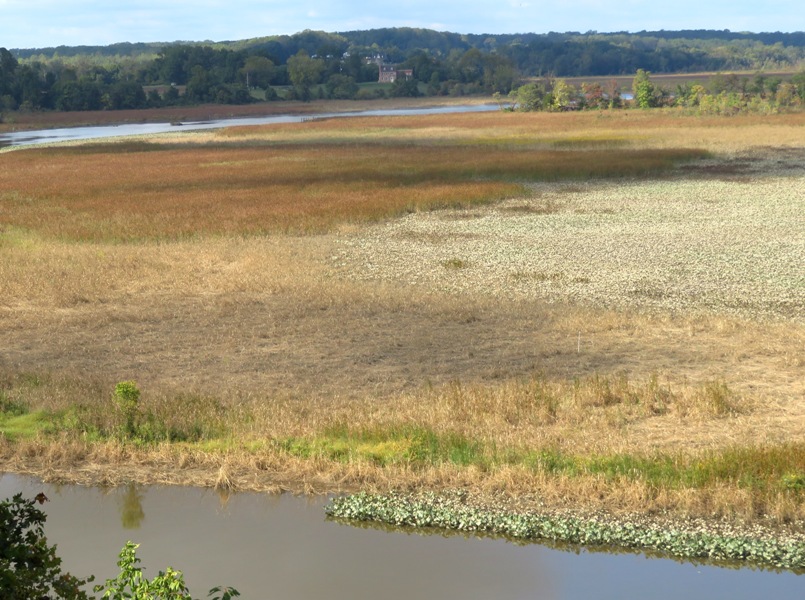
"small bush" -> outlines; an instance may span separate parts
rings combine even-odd
[[[184,581],[184,576],[182,572],[169,567],[151,580],[144,577],[142,567],[138,566],[141,561],[136,556],[136,551],[139,545],[128,541],[120,552],[118,564],[120,572],[115,579],[107,579],[104,584],[96,585],[94,589],[96,593],[103,592],[102,598],[120,599],[127,598],[134,600],[150,600],[154,599],[169,600],[193,600]],[[215,587],[209,591],[208,596],[213,600],[228,600],[241,594],[233,588],[225,587]]]
[[[118,409],[123,417],[122,434],[125,437],[132,437],[136,436],[138,428],[139,412],[139,401],[141,393],[134,381],[122,381],[115,386],[114,395]]]
[[[446,268],[455,270],[462,269],[468,267],[468,263],[464,260],[459,258],[452,258],[442,262],[442,266]]]
[[[784,489],[794,491],[805,491],[805,474],[790,473],[785,475],[781,478],[781,482]]]
[[[0,391],[0,416],[9,416],[11,417],[24,415],[29,412],[28,406],[24,403],[18,400],[9,397],[4,393]]]

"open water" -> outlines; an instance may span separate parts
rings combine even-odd
[[[0,475],[0,500],[22,491],[29,499],[42,490],[51,500],[42,507],[47,514],[45,531],[50,543],[56,543],[65,569],[79,577],[94,573],[100,582],[117,574],[116,557],[127,540],[141,544],[138,553],[149,579],[168,566],[182,570],[194,597],[204,598],[213,585],[231,585],[240,591],[244,600],[382,599],[499,600],[731,599],[800,599],[805,597],[805,577],[793,573],[702,565],[630,553],[592,552],[582,548],[557,549],[538,544],[519,545],[506,540],[393,530],[345,525],[326,519],[324,512],[325,499],[251,493],[234,494],[225,500],[210,490],[176,487],[126,487],[107,490],[74,486],[56,486],[12,475]]]

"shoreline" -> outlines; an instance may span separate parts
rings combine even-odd
[[[448,532],[503,537],[517,543],[567,544],[606,551],[656,552],[668,558],[692,561],[707,561],[720,566],[750,566],[764,569],[791,570],[798,574],[805,574],[805,532],[784,534],[758,525],[747,527],[721,520],[629,513],[618,514],[580,509],[558,509],[544,508],[530,511],[502,510],[468,498],[465,492],[405,494],[370,494],[362,493],[332,499],[324,509],[329,518],[348,523],[372,523],[414,529],[432,528]]]
[[[696,563],[705,562],[721,567],[756,568],[805,574],[805,521],[781,523],[767,519],[749,523],[721,516],[693,516],[652,509],[643,512],[610,510],[590,505],[563,506],[548,503],[536,493],[525,497],[498,492],[486,493],[462,489],[381,490],[375,485],[363,490],[354,486],[324,485],[321,481],[262,478],[245,481],[230,469],[225,458],[207,455],[213,464],[166,470],[130,463],[112,467],[95,464],[72,470],[43,464],[36,466],[4,458],[0,463],[0,473],[38,479],[51,484],[101,488],[112,488],[132,484],[147,486],[176,486],[215,490],[223,496],[249,492],[256,493],[331,496],[324,510],[325,517],[354,526],[399,528],[425,534],[502,537],[514,543],[567,544],[592,551],[657,553],[659,557]]]
[[[0,134],[25,131],[94,126],[197,121],[288,115],[303,115],[327,112],[346,113],[375,110],[411,109],[458,105],[494,104],[492,97],[425,97],[421,98],[399,98],[372,100],[322,100],[309,102],[291,101],[264,102],[244,105],[205,105],[111,111],[106,110],[72,112],[46,111],[25,113],[11,112],[2,114],[5,122],[0,122]]]

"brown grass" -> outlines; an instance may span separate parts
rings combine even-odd
[[[406,146],[391,147],[308,145],[298,146],[165,148],[138,142],[64,149],[39,149],[5,155],[6,168],[0,175],[0,225],[20,228],[53,238],[94,241],[103,240],[173,239],[195,236],[324,231],[340,223],[379,220],[408,211],[475,204],[516,196],[523,188],[512,180],[549,180],[611,175],[631,175],[668,169],[674,163],[697,155],[689,151],[516,151],[462,147],[439,148]]]
[[[620,161],[650,149],[698,147],[748,151],[772,138],[781,145],[801,144],[801,116],[707,120],[652,113],[623,116],[502,114],[392,120],[317,121],[292,127],[192,136],[193,142],[141,143],[16,151],[0,155],[0,216],[6,229],[0,234],[0,391],[23,395],[31,408],[61,411],[81,405],[100,423],[114,416],[107,411],[114,382],[132,378],[142,387],[144,406],[181,428],[212,412],[227,434],[204,445],[136,447],[112,441],[91,443],[74,434],[11,443],[0,435],[0,459],[5,469],[85,482],[143,481],[203,484],[224,489],[291,489],[298,491],[383,488],[461,487],[526,496],[535,490],[550,503],[581,502],[613,508],[670,508],[681,511],[802,518],[802,506],[783,494],[758,498],[726,485],[696,491],[653,488],[644,482],[537,472],[512,464],[487,470],[444,463],[423,468],[301,457],[277,451],[269,441],[293,436],[315,438],[346,426],[366,430],[418,425],[441,435],[458,434],[504,448],[562,451],[572,456],[661,452],[695,457],[750,445],[778,447],[805,436],[802,369],[805,332],[797,323],[706,313],[673,314],[491,297],[483,287],[452,296],[417,282],[356,281],[345,268],[343,237],[369,220],[420,207],[467,201],[477,189],[481,200],[512,194],[510,178],[524,177],[535,167],[566,168],[562,160],[603,161],[606,154]],[[536,214],[550,218],[558,206],[540,197]],[[584,149],[616,135],[627,147]],[[327,230],[326,235],[286,236],[275,232]],[[691,177],[723,176],[723,172],[691,171]],[[549,147],[570,138],[572,150]],[[390,142],[384,128],[405,134]],[[580,176],[572,165],[561,177]],[[511,206],[532,206],[525,197]]]
[[[805,123],[805,113],[770,115],[745,115],[733,118],[688,116],[676,110],[619,110],[602,112],[554,113],[539,112],[527,113],[492,112],[437,115],[402,116],[391,119],[356,117],[345,119],[331,119],[300,124],[236,127],[200,134],[186,140],[264,140],[303,143],[313,140],[331,143],[406,143],[438,145],[448,143],[478,144],[487,149],[502,146],[509,149],[524,148],[539,149],[560,147],[565,148],[699,148],[721,153],[745,150],[749,147],[769,145],[780,146],[801,145],[801,129]]]

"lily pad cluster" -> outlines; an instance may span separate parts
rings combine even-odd
[[[589,546],[606,546],[657,551],[684,558],[723,561],[736,561],[788,569],[805,569],[805,542],[772,538],[763,536],[725,535],[702,528],[692,529],[670,527],[661,524],[641,523],[601,516],[584,517],[551,514],[507,512],[472,506],[457,498],[428,493],[415,497],[398,494],[379,495],[363,493],[332,499],[325,509],[328,516],[349,520],[378,522],[396,526],[443,529],[504,536],[518,540],[547,540]]]

